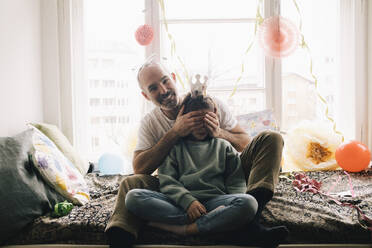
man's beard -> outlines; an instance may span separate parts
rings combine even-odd
[[[176,107],[178,103],[178,100],[175,91],[170,90],[165,94],[159,96],[157,100],[160,104],[163,107],[167,109],[172,109]],[[171,97],[168,99],[166,98]]]

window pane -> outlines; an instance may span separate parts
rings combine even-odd
[[[328,101],[329,113],[331,117],[335,117],[335,102],[334,102],[337,84],[337,75],[339,75],[339,49],[340,45],[339,34],[339,0],[333,0],[325,1],[319,0],[297,0],[302,13],[303,29],[305,40],[311,51],[311,55],[313,60],[313,72],[318,80],[318,89],[320,94]],[[325,119],[325,109],[324,105],[317,95],[315,88],[315,82],[310,72],[310,57],[306,50],[299,47],[294,53],[286,58],[282,59],[282,94],[283,104],[282,121],[281,130],[287,130],[297,124],[302,120],[320,120]],[[298,26],[300,22],[299,16],[295,7],[292,1],[282,1],[281,7],[282,15],[292,21]]]
[[[85,2],[85,48],[87,99],[78,99],[88,102],[89,110],[86,129],[89,147],[89,159],[96,161],[104,153],[116,153],[124,156],[127,168],[131,168],[131,158],[136,136],[135,128],[141,117],[142,98],[136,80],[137,65],[141,64],[144,59],[144,48],[137,43],[134,38],[134,32],[138,26],[144,24],[144,1],[131,1],[130,5],[126,1],[116,0],[90,0]]]
[[[190,74],[199,74],[208,76],[208,92],[213,95],[217,95],[226,100],[231,94],[235,86],[236,81],[241,74],[241,68],[243,56],[254,35],[254,23],[211,23],[207,24],[173,24],[169,25],[169,30],[176,41],[177,54],[181,57]],[[245,68],[243,76],[238,85],[238,91],[232,97],[233,101],[241,103],[241,98],[245,98],[249,95],[253,95],[258,100],[252,106],[231,105],[233,113],[248,113],[245,111],[256,111],[265,108],[264,97],[262,90],[264,86],[263,79],[263,56],[261,51],[255,42],[245,58]],[[165,58],[165,63],[169,62],[169,67],[177,70],[182,76],[183,68],[170,56],[170,43],[165,32],[163,31],[162,41],[163,47],[163,52],[162,57]],[[186,85],[186,91],[190,90]],[[257,91],[258,87],[262,91]],[[253,108],[255,104],[257,108]]]
[[[255,18],[256,14],[257,6],[258,1],[254,0],[164,0],[166,11],[167,19],[194,19],[237,18]]]
[[[231,92],[225,91],[221,91],[217,89],[212,89],[207,92],[212,95],[225,102],[228,106],[231,112],[235,116],[250,113],[265,109],[265,94],[263,90],[256,91],[240,89],[236,92],[234,96],[230,97]]]

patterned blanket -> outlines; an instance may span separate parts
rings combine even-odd
[[[298,192],[293,188],[291,179],[282,176],[278,185],[273,199],[264,210],[262,221],[265,226],[286,225],[290,231],[289,243],[371,243],[371,235],[369,231],[363,228],[358,221],[358,216],[356,211],[349,207],[336,204],[327,197],[309,192]],[[91,200],[87,205],[74,207],[69,215],[55,219],[49,215],[39,217],[19,234],[13,237],[7,244],[34,244],[53,243],[76,244],[107,244],[104,234],[104,229],[112,211],[120,182],[125,176],[116,175],[112,176],[99,176],[95,174],[87,174],[86,179],[90,188]],[[156,229],[145,227],[140,236],[138,243],[147,244],[158,244],[211,245],[231,242],[233,237],[228,234],[203,236],[182,237]],[[358,206],[371,218],[372,214],[372,170],[351,174],[353,188],[356,196],[352,198],[344,198],[342,199]],[[342,194],[350,190],[348,178],[342,171],[329,171],[327,172],[306,172],[307,176],[318,181],[322,182],[322,188],[325,192],[333,187],[332,192]]]

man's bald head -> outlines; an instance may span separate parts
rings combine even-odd
[[[168,71],[166,69],[161,63],[157,62],[152,59],[150,59],[143,64],[138,71],[137,75],[137,79],[139,86],[142,90],[144,90],[143,86],[146,79],[147,74],[150,73],[157,72],[162,73],[165,75],[170,75]]]
[[[180,101],[175,83],[175,75],[169,73],[161,63],[150,60],[142,65],[138,72],[137,77],[138,82],[140,87],[142,91],[142,95],[148,100],[159,106],[164,110],[173,111],[177,110],[178,105]]]

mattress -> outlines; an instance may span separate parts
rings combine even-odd
[[[262,224],[266,226],[286,225],[290,231],[290,235],[288,239],[289,244],[323,243],[332,244],[371,244],[371,233],[360,225],[356,210],[350,207],[337,204],[328,197],[323,195],[310,192],[297,192],[293,186],[291,177],[282,173],[273,198],[268,204],[263,212]],[[23,244],[92,244],[99,245],[108,243],[103,232],[113,210],[119,185],[122,179],[126,177],[121,175],[103,176],[96,174],[87,174],[86,179],[90,189],[91,201],[83,206],[76,206],[66,217],[54,218],[49,214],[38,218],[29,225],[20,233],[16,235],[8,241],[6,245]],[[331,188],[332,193],[343,195],[352,189],[355,193],[355,197],[345,197],[340,199],[344,202],[348,202],[357,206],[370,218],[372,217],[372,170],[356,173],[351,173],[351,185],[347,176],[341,171],[309,172],[303,174],[322,183],[322,188],[325,193]],[[145,226],[141,232],[137,244],[204,245],[233,244],[239,242],[236,238],[236,232],[203,236],[181,237],[177,235]],[[246,230],[239,230],[241,234]]]

